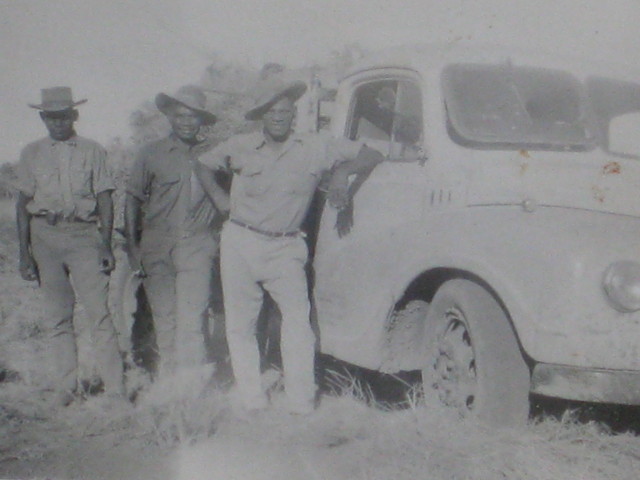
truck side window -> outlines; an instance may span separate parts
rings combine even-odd
[[[356,89],[348,131],[349,138],[353,140],[363,140],[370,146],[377,149],[386,155],[395,155],[408,147],[417,147],[422,139],[422,105],[420,88],[414,83],[408,80],[382,80],[364,84]]]

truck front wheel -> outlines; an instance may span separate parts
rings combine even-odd
[[[503,308],[485,288],[469,280],[455,279],[444,283],[433,298],[426,319],[429,332],[436,332],[429,342],[429,360],[422,373],[425,395],[429,395],[429,387],[434,388],[442,403],[455,408],[465,417],[472,416],[492,425],[514,425],[526,423],[529,411],[529,400],[530,372],[521,352],[510,322]]]

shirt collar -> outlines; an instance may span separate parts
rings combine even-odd
[[[49,139],[51,142],[51,146],[62,145],[62,144],[67,145],[72,147],[76,147],[78,142],[77,135],[74,135],[68,139],[64,141],[53,140],[50,136]]]
[[[296,133],[297,132],[292,132],[287,140],[284,142],[283,151],[289,149],[291,144],[295,143],[304,144],[303,139],[301,135]],[[258,131],[260,132],[256,132],[255,137],[254,146],[255,144],[255,150],[259,150],[263,148],[267,143],[263,131]]]
[[[197,147],[203,145],[203,141],[198,142],[192,145],[187,144],[181,140],[173,132],[167,137],[168,141],[167,146],[167,151],[170,152],[177,150],[186,151],[191,151]]]

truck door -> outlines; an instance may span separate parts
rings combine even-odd
[[[370,354],[373,361],[381,327],[393,302],[391,290],[395,274],[406,249],[404,241],[419,231],[426,188],[426,168],[421,164],[424,160],[422,92],[418,80],[407,76],[380,76],[369,78],[353,84],[344,125],[344,135],[353,140],[360,140],[384,154],[388,160],[377,166],[355,195],[353,205],[353,226],[349,234],[340,238],[335,229],[337,214],[333,208],[325,207],[320,227],[314,260],[315,280],[315,296],[323,350],[346,360],[365,365],[371,363],[357,356]]]

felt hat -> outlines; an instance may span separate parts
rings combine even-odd
[[[295,81],[287,83],[279,79],[275,79],[270,81],[265,81],[258,89],[254,105],[245,115],[246,120],[258,120],[276,103],[283,98],[289,98],[294,102],[298,100],[307,90],[307,86],[305,82],[301,81]]]
[[[46,88],[41,90],[41,104],[29,104],[30,107],[47,112],[57,112],[69,109],[84,103],[88,100],[84,99],[77,101],[73,100],[71,87],[64,86],[56,87]]]
[[[180,87],[175,94],[171,96],[164,93],[159,93],[155,98],[155,103],[158,109],[166,115],[170,113],[172,109],[175,105],[182,105],[196,112],[202,118],[204,125],[211,125],[217,122],[217,117],[206,109],[206,96],[200,87],[192,85]]]

